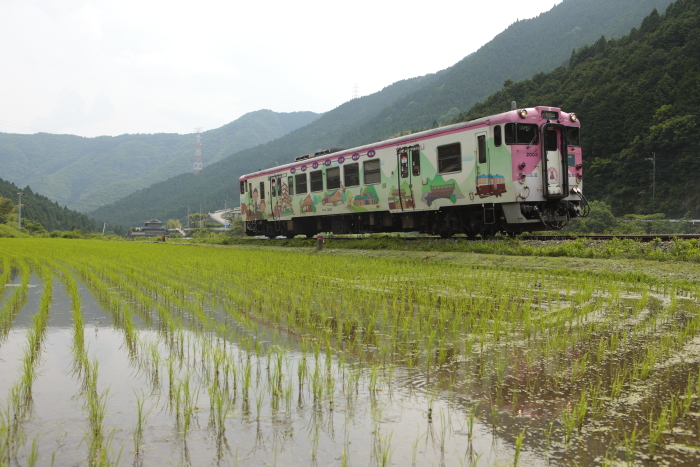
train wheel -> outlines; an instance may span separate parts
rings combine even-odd
[[[439,234],[441,238],[451,238],[453,235],[453,233],[451,229],[440,230]]]

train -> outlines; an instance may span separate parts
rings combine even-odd
[[[564,112],[560,108],[544,106],[519,108],[513,103],[507,112],[419,132],[349,149],[330,149],[297,157],[293,162],[240,176],[241,213],[247,235],[291,238],[298,235],[310,237],[321,233],[356,234],[387,232],[417,232],[448,237],[458,234],[489,237],[499,233],[511,235],[527,232],[561,229],[568,221],[576,221],[587,215],[588,205],[582,191],[583,167],[580,140],[580,122],[575,113]]]

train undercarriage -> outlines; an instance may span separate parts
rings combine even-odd
[[[324,216],[297,217],[291,220],[250,220],[245,222],[247,235],[252,236],[264,235],[270,238],[281,236],[292,238],[298,235],[304,235],[309,238],[320,233],[351,234],[383,233],[390,232],[419,232],[448,238],[456,234],[464,234],[469,237],[491,237],[499,233],[513,236],[525,232],[561,229],[568,221],[577,220],[586,215],[586,202],[559,200],[558,201],[502,204],[488,203],[477,205],[450,207],[432,211],[419,211],[359,213]]]

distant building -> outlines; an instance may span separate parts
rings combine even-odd
[[[126,238],[145,237],[152,237],[167,236],[168,231],[161,221],[154,218],[144,223],[143,227],[138,227],[128,234]]]

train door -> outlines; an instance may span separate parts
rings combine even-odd
[[[392,193],[396,209],[401,208],[401,210],[413,210],[415,207],[412,188],[414,171],[412,165],[413,147],[402,147],[397,149],[397,165],[399,174],[396,192]]]
[[[486,132],[481,132],[476,134],[476,165],[477,169],[476,174],[476,181],[477,195],[482,198],[490,196],[493,194],[493,183],[490,165],[490,159],[488,155],[486,140],[487,134]]]
[[[566,197],[568,190],[568,167],[565,165],[563,155],[566,151],[563,143],[562,130],[558,125],[552,124],[544,124],[542,131],[543,159],[544,163],[543,168],[543,178],[547,181],[544,183],[545,189],[545,196],[555,198]]]
[[[270,214],[273,219],[276,219],[275,209],[278,202],[278,192],[277,179],[273,177],[269,177],[270,189],[270,199],[269,197]]]

